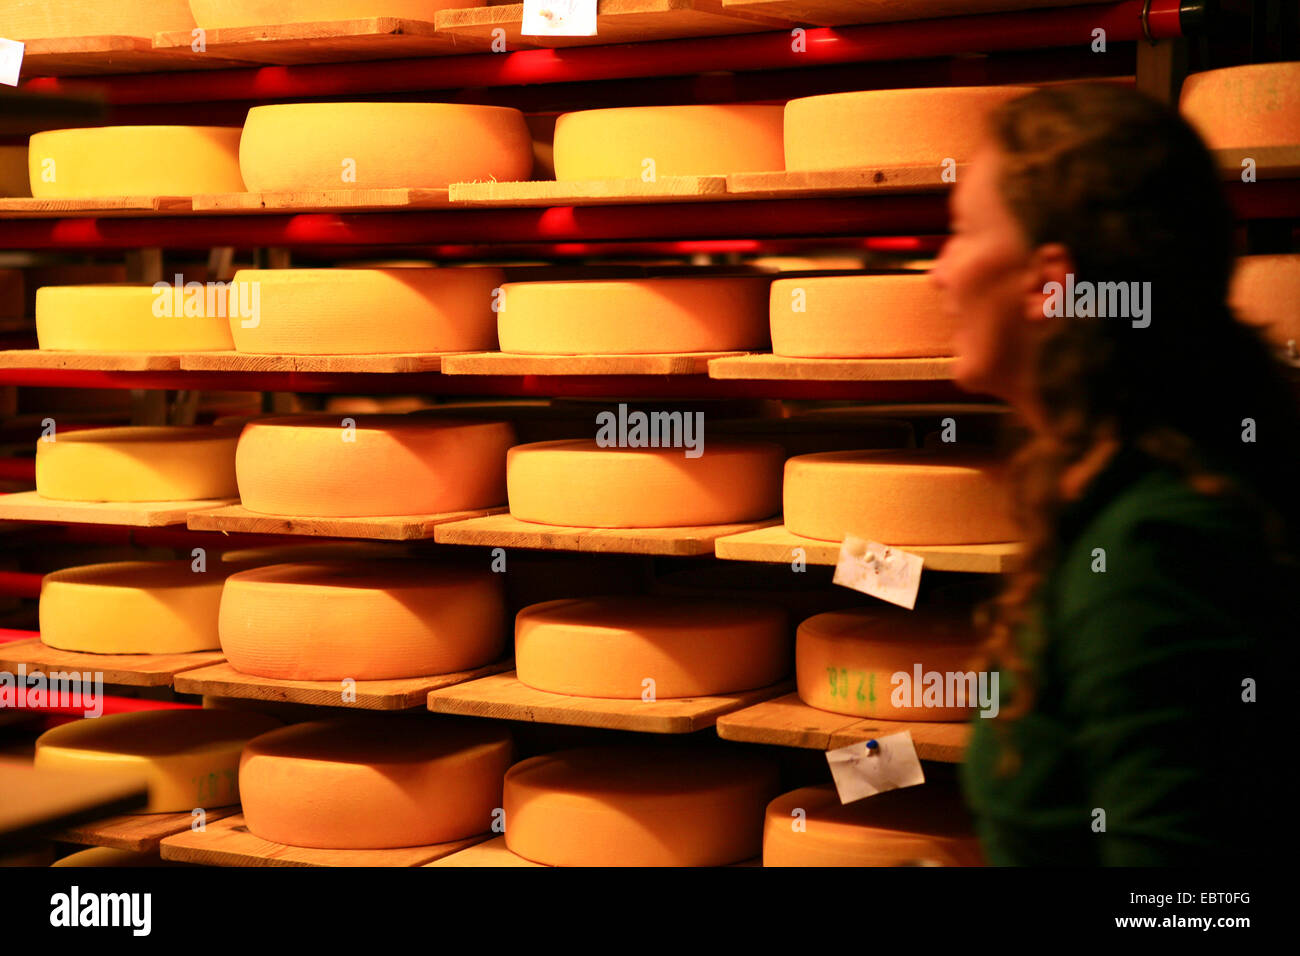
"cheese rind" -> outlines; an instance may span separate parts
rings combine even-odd
[[[682,448],[600,448],[594,440],[565,440],[516,446],[508,451],[506,462],[510,513],[521,520],[551,525],[604,528],[677,527],[751,521],[771,516],[779,509],[782,451],[779,445],[757,442],[708,442],[699,458],[686,458]]]
[[[45,286],[36,291],[35,315],[38,344],[41,349],[80,351],[198,351],[229,350],[234,347],[226,314],[225,290],[213,289],[214,311],[208,313],[206,289],[201,299],[196,295],[193,300],[195,310],[202,310],[204,315],[185,315],[183,300],[177,304],[174,286],[156,289],[143,285],[100,285],[96,286]]]
[[[1183,81],[1178,109],[1198,131],[1211,149],[1244,149],[1300,145],[1300,62],[1290,61],[1242,65],[1193,73]]]
[[[152,38],[156,32],[192,29],[195,24],[187,0],[60,0],[7,0],[0,9],[0,36],[12,39],[23,40],[104,35]]]
[[[29,178],[33,197],[50,199],[128,196],[189,196],[193,194],[245,191],[236,156],[241,135],[240,128],[188,126],[118,126],[110,127],[50,130],[32,135],[29,142]]]
[[[484,0],[189,0],[189,7],[198,26],[208,28],[248,27],[343,20],[379,18],[402,18],[414,20],[432,21],[434,12],[444,9],[459,9],[484,5]]]
[[[248,742],[239,765],[243,812],[249,830],[263,839],[292,846],[339,849],[374,849],[439,844],[488,832],[502,803],[502,781],[513,755],[510,733],[496,724],[387,715],[379,718],[347,718],[298,724],[268,733]]]
[[[927,274],[899,275],[811,277],[773,281],[770,294],[770,314],[772,350],[775,355],[812,358],[891,358],[949,356],[954,354],[952,343],[954,320],[941,309],[938,292]]]
[[[1277,345],[1287,347],[1289,343],[1300,342],[1300,254],[1246,255],[1238,258],[1231,286],[1230,301],[1235,312],[1243,321],[1264,327],[1266,336]]]
[[[723,750],[638,744],[562,751],[528,759],[513,765],[505,776],[504,799],[507,847],[533,862],[562,866],[717,866],[740,862],[759,855],[763,810],[780,785],[777,767],[761,756]]]

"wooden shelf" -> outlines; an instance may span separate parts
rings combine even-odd
[[[29,349],[0,351],[0,368],[39,369],[64,369],[94,371],[178,371],[181,367],[180,356],[172,353],[138,352],[93,352]]]
[[[791,685],[787,682],[764,688],[731,694],[654,701],[590,698],[553,694],[526,686],[511,671],[430,692],[428,696],[428,708],[436,713],[662,734],[691,733],[714,725],[719,716],[788,691]]]
[[[543,868],[544,864],[536,863],[518,855],[509,850],[504,836],[498,836],[423,865],[427,867],[532,867]]]
[[[1258,179],[1291,179],[1300,177],[1300,146],[1277,146],[1212,150],[1224,179],[1238,180],[1243,172],[1242,162],[1248,158],[1255,160],[1255,174]]]
[[[722,0],[723,10],[785,18],[794,23],[824,26],[834,26],[915,20],[1048,7],[1060,7],[1093,3],[1097,0],[909,0],[905,3],[898,0]]]
[[[531,181],[454,183],[449,188],[449,196],[453,205],[522,207],[541,206],[579,206],[609,204],[715,201],[728,198],[725,176],[668,176],[651,183],[632,178],[579,181]],[[482,8],[489,11],[502,8]]]
[[[496,515],[443,524],[434,529],[434,539],[437,543],[479,546],[608,553],[650,554],[677,556],[713,554],[715,539],[763,527],[765,522],[712,526],[630,529],[601,529],[553,526],[521,521],[508,514]]]
[[[176,813],[133,813],[114,816],[73,826],[57,834],[54,838],[60,841],[93,846],[101,846],[139,852],[156,851],[164,838],[191,828],[194,818],[190,811]],[[205,810],[205,826],[238,813],[240,809],[238,805]]]
[[[191,530],[262,534],[280,534],[384,540],[417,540],[435,538],[435,529],[445,523],[458,523],[496,514],[501,509],[487,509],[426,515],[359,517],[308,517],[264,515],[249,511],[238,504],[230,504],[222,507],[192,511],[188,516],[187,526]],[[0,498],[0,518],[8,516],[3,507],[4,498]]]
[[[148,784],[143,774],[111,770],[99,773],[36,769],[29,759],[0,759],[0,792],[5,796],[0,802],[0,848],[15,845],[58,829],[111,813],[118,813],[145,805],[148,799]]]
[[[941,762],[960,762],[970,734],[970,725],[966,723],[871,720],[817,710],[803,703],[796,692],[719,717],[716,726],[718,736],[732,741],[820,750],[829,750],[889,734],[905,731],[910,732],[919,758]]]
[[[261,373],[305,372],[312,373],[375,373],[386,374],[435,373],[441,370],[445,356],[452,353],[389,353],[321,355],[265,355],[224,351],[182,353],[176,356],[181,369],[192,371],[207,371]]]
[[[708,374],[711,362],[725,356],[744,356],[742,352],[677,353],[607,355],[537,355],[497,352],[479,352],[445,356],[441,370],[448,375],[702,375]]]
[[[750,199],[807,198],[846,195],[935,192],[946,191],[951,185],[942,179],[943,168],[937,164],[902,164],[894,165],[825,170],[748,172],[728,174],[725,178],[725,189],[729,197]],[[954,171],[958,177],[968,166],[958,165]]]
[[[795,560],[794,548],[802,549],[802,557],[807,563],[821,565],[836,565],[840,549],[839,543],[807,538],[792,534],[781,524],[718,538],[715,544],[715,555],[721,559],[775,563],[789,563]],[[984,573],[1003,573],[1013,569],[1023,548],[1017,543],[940,546],[898,546],[904,550],[922,557],[928,570]]]
[[[233,499],[216,499],[158,502],[91,502],[59,501],[40,497],[35,491],[0,495],[0,519],[78,524],[102,524],[141,527],[156,527],[186,524],[187,517],[212,509],[220,509],[231,504]]]
[[[513,669],[513,660],[506,659],[479,668],[448,674],[414,678],[355,681],[356,701],[343,702],[341,681],[305,681],[272,679],[240,673],[224,662],[186,671],[177,676],[175,688],[179,693],[298,703],[349,709],[391,711],[425,707],[431,691]]]
[[[951,358],[847,359],[803,359],[761,354],[712,359],[708,364],[708,375],[717,379],[785,380],[790,381],[930,381],[951,380],[956,359]]]
[[[194,195],[191,208],[197,213],[258,213],[394,211],[443,207],[448,205],[448,188],[361,188],[357,189],[309,190],[208,194]]]
[[[47,673],[52,670],[102,673],[104,683],[129,686],[166,687],[172,686],[177,675],[190,669],[207,666],[224,660],[224,655],[220,650],[170,654],[93,654],[63,650],[47,646],[38,638],[0,644],[0,668],[13,672],[20,664],[26,665],[29,672],[38,668]]]
[[[182,214],[191,212],[191,198],[176,196],[118,197],[53,199],[43,198],[0,198],[0,219],[31,218],[59,218],[90,215],[95,217]]]
[[[247,61],[191,51],[191,34],[186,30],[184,45],[158,51],[149,37],[101,35],[26,40],[23,61],[24,76],[49,75],[74,76],[184,70],[218,69],[248,65]]]

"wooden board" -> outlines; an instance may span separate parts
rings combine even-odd
[[[187,31],[184,46],[162,50],[156,49],[150,37],[100,35],[26,40],[22,70],[24,78],[43,75],[61,75],[65,76],[227,68],[248,65],[248,61],[192,52],[190,48],[190,37]]]
[[[485,509],[437,514],[389,517],[320,517],[264,515],[249,511],[238,504],[228,504],[223,507],[208,509],[195,509],[186,522],[190,530],[200,530],[257,534],[281,534],[385,540],[417,540],[433,538],[435,528],[442,524],[497,514],[502,509]],[[0,496],[0,518],[8,517],[3,508],[4,498]]]
[[[342,211],[346,212],[413,209],[423,209],[448,205],[448,189],[426,188],[354,189],[311,190],[202,194],[192,197],[193,212],[220,213],[245,213],[267,212],[276,213]]]
[[[721,537],[715,541],[715,554],[720,559],[777,563],[790,563],[795,559],[794,548],[802,549],[802,557],[809,564],[834,566],[837,562],[840,549],[840,543],[816,540],[792,534],[779,524]],[[927,546],[909,546],[902,549],[924,558],[924,568],[935,571],[954,571],[984,573],[1003,573],[1013,569],[1023,548],[1017,543],[979,545]]]
[[[726,176],[668,176],[649,183],[636,179],[619,179],[576,181],[538,181],[454,183],[448,188],[452,205],[494,206],[552,206],[671,202],[698,200],[715,201],[727,198]],[[487,12],[504,8],[481,8]]]
[[[34,491],[0,495],[0,519],[77,524],[101,524],[140,527],[156,527],[185,524],[189,515],[211,509],[219,509],[232,503],[234,499],[214,499],[156,502],[92,502],[60,501],[42,498]]]
[[[54,838],[60,841],[93,846],[101,846],[139,852],[156,851],[163,838],[190,829],[194,818],[190,811],[176,813],[135,813],[118,815],[76,825],[59,832]],[[205,810],[206,825],[241,812],[238,805]]]
[[[820,171],[785,171],[737,173],[726,176],[727,195],[737,198],[761,199],[778,198],[803,198],[838,195],[933,192],[947,190],[951,184],[941,181],[942,168],[938,164],[888,166]],[[961,165],[955,169],[958,176],[968,167]]]
[[[545,867],[545,864],[536,863],[518,855],[509,850],[504,836],[498,836],[423,865],[429,867]]]
[[[242,674],[225,662],[177,674],[176,690],[180,693],[287,702],[365,710],[395,711],[427,706],[430,691],[513,669],[513,660],[506,659],[476,669],[436,676],[387,680],[356,681],[354,686],[356,701],[345,703],[342,699],[342,683],[338,681],[303,681],[274,679]]]
[[[1255,174],[1257,179],[1284,179],[1300,177],[1300,146],[1281,146],[1214,150],[1214,156],[1224,178],[1228,180],[1238,180],[1243,172],[1242,160],[1249,158],[1255,161]]]
[[[164,838],[160,843],[162,859],[197,864],[223,866],[312,866],[335,867],[420,866],[488,839],[486,834],[438,845],[380,850],[330,850],[292,847],[263,840],[248,831],[241,812],[209,824],[204,832],[186,830]]]
[[[662,734],[691,733],[714,725],[720,715],[787,692],[791,687],[789,682],[749,691],[713,696],[647,701],[579,697],[549,693],[529,687],[519,681],[514,670],[430,692],[427,703],[431,711],[447,714]]]
[[[539,355],[497,352],[480,352],[446,356],[442,363],[443,374],[455,375],[706,375],[713,360],[728,356],[744,356],[741,352],[630,354]]]
[[[1086,4],[1097,0],[722,0],[724,10],[784,18],[794,23],[829,26],[913,20]]]
[[[956,360],[948,357],[930,358],[866,359],[816,359],[790,358],[768,354],[753,354],[714,359],[708,362],[708,375],[715,379],[735,379],[799,381],[938,381],[951,379]]]
[[[522,521],[504,513],[440,525],[434,529],[434,540],[439,543],[481,546],[517,547],[530,549],[609,553],[651,554],[681,556],[711,554],[717,538],[759,528],[766,522],[674,528],[620,529],[600,529],[554,526]]]
[[[0,369],[20,368],[25,369],[68,369],[98,371],[175,371],[181,368],[179,355],[166,353],[144,352],[103,352],[27,349],[0,351]]]
[[[183,353],[176,357],[182,370],[266,373],[301,372],[324,373],[392,373],[439,372],[442,366],[444,353],[396,353],[347,355],[266,355],[222,351]]]
[[[47,646],[38,638],[0,644],[0,670],[15,672],[19,664],[26,665],[28,673],[38,668],[47,674],[51,671],[99,672],[105,684],[157,687],[171,686],[176,675],[186,670],[222,661],[225,657],[220,650],[170,654],[95,654],[63,650]]]
[[[795,692],[719,717],[716,726],[718,735],[726,740],[819,750],[828,750],[892,733],[906,731],[910,733],[920,759],[944,762],[960,762],[970,733],[970,723],[870,720],[818,710],[803,703]]]
[[[80,198],[0,198],[0,219],[15,218],[61,218],[81,215],[99,217],[124,215],[133,216],[152,214],[183,214],[191,211],[191,198],[171,196],[129,196],[125,197]]]
[[[148,799],[148,784],[144,775],[117,771],[88,773],[34,768],[30,760],[4,758],[0,763],[0,848],[85,820],[144,806]]]

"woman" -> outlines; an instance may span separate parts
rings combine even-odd
[[[1295,397],[1269,347],[1225,306],[1232,263],[1232,222],[1211,157],[1197,136],[1173,111],[1129,89],[1100,84],[1047,88],[1003,105],[990,119],[990,137],[952,192],[952,235],[932,273],[955,320],[958,383],[1003,398],[1031,425],[1033,435],[1014,462],[1018,507],[1027,530],[1027,559],[993,609],[990,654],[1008,700],[997,720],[977,720],[962,778],[987,856],[992,864],[1172,864],[1243,861],[1263,851],[1263,826],[1287,756],[1261,747],[1258,695],[1283,693],[1261,655],[1294,638],[1300,439]],[[1115,286],[1090,305],[1079,298],[1090,283],[1127,283],[1128,304]]]

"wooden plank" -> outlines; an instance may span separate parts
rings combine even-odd
[[[948,190],[950,184],[941,179],[943,168],[937,164],[887,166],[817,171],[782,171],[737,173],[726,176],[726,189],[729,196],[748,199],[799,198],[842,195],[935,192]],[[956,167],[957,176],[961,174],[967,167],[963,165]]]
[[[767,522],[689,527],[631,529],[601,529],[553,526],[521,521],[506,513],[443,524],[434,529],[434,539],[437,543],[605,553],[651,554],[681,556],[711,554],[717,538],[763,527]]]
[[[249,511],[238,504],[228,504],[221,508],[195,509],[186,522],[189,529],[257,534],[282,534],[386,540],[416,540],[433,538],[435,528],[441,525],[495,514],[503,509],[486,509],[426,515],[362,517],[321,517],[264,515]],[[8,517],[3,508],[4,497],[0,497],[0,518]]]
[[[34,491],[0,495],[0,519],[55,523],[120,525],[138,527],[156,527],[185,524],[188,516],[209,509],[218,509],[231,504],[233,499],[215,499],[156,502],[93,502],[61,501],[43,498]]]
[[[248,831],[242,812],[217,821],[207,827],[205,832],[186,830],[164,838],[160,843],[162,859],[197,864],[223,866],[310,866],[333,867],[420,866],[488,839],[488,834],[437,845],[379,850],[333,850],[293,847],[264,840]]]
[[[305,681],[272,679],[240,673],[224,662],[177,674],[176,691],[183,693],[286,702],[364,710],[396,711],[426,706],[430,691],[513,669],[513,660],[506,659],[478,668],[448,674],[404,679],[356,681],[351,689],[355,691],[356,701],[346,702],[342,699],[342,681]]]
[[[143,774],[117,771],[94,772],[36,769],[29,759],[5,759],[0,763],[0,848],[85,820],[144,806],[148,798],[147,780]]]
[[[1300,177],[1300,146],[1277,146],[1269,147],[1222,149],[1212,151],[1224,179],[1237,181],[1243,173],[1243,161],[1248,158],[1255,161],[1255,174],[1257,179],[1286,179]]]
[[[433,208],[447,206],[449,189],[444,188],[360,188],[344,189],[200,194],[192,197],[193,212],[212,213],[272,213],[341,211],[350,212]]]
[[[511,671],[430,692],[427,703],[431,711],[447,714],[662,734],[690,733],[712,726],[720,715],[787,692],[792,687],[788,681],[768,687],[730,694],[653,701],[589,698],[555,694],[531,688],[519,681],[515,672]]]
[[[793,23],[823,26],[849,25],[914,20],[1087,4],[1097,0],[722,0],[724,10],[783,18]]]
[[[0,351],[0,368],[45,369],[69,369],[99,371],[175,371],[181,369],[180,358],[174,354],[149,352],[100,352],[27,349]]]
[[[509,850],[504,836],[498,836],[423,865],[429,867],[544,867],[545,864],[536,863],[518,855]]]
[[[703,200],[712,201],[727,199],[726,176],[666,176],[654,182],[644,182],[639,179],[622,179],[567,181],[542,180],[538,181],[453,183],[448,189],[452,205],[495,206],[542,206],[593,205]],[[489,11],[503,8],[480,8]]]
[[[190,829],[194,818],[190,811],[176,813],[135,813],[118,815],[75,825],[60,832],[54,838],[60,841],[93,846],[102,846],[138,852],[156,851],[163,838]],[[238,805],[229,807],[205,809],[206,825],[240,812]]]
[[[228,68],[249,65],[249,61],[197,53],[190,49],[190,34],[186,32],[186,40],[182,47],[162,50],[156,50],[150,37],[102,35],[32,39],[26,40],[23,61],[24,77],[45,75],[66,76]]]
[[[185,214],[191,211],[191,196],[127,196],[120,197],[52,198],[0,198],[0,218],[61,218],[81,215],[99,217],[120,215],[135,216],[146,214]]]
[[[102,674],[103,683],[133,686],[167,687],[172,685],[176,675],[186,670],[216,663],[225,659],[220,650],[170,654],[95,654],[63,650],[47,646],[38,638],[0,644],[0,670],[15,672],[19,665],[25,665],[27,670],[92,672]]]
[[[439,372],[442,366],[444,353],[401,353],[318,355],[264,355],[223,351],[183,353],[176,357],[182,370],[265,373],[302,372],[325,373],[394,373]]]
[[[708,364],[709,377],[716,379],[733,379],[800,381],[936,381],[951,380],[956,359],[951,357],[863,359],[820,359],[790,358],[768,354],[752,354],[710,360]]]
[[[819,565],[836,565],[840,549],[839,543],[808,538],[792,534],[781,523],[759,529],[720,537],[715,541],[715,554],[720,559],[788,564],[800,556],[808,563]],[[979,545],[925,546],[898,546],[903,550],[923,557],[925,569],[936,571],[955,571],[979,573],[1002,573],[1013,570],[1023,547],[1017,542]],[[802,549],[797,556],[794,549]]]
[[[432,22],[390,17],[374,17],[335,21],[322,21],[258,26],[211,28],[204,32],[206,55],[238,59],[261,64],[284,65],[419,57],[478,52],[488,49],[488,41],[472,36],[440,33]],[[153,48],[160,51],[189,50],[193,39],[190,31],[170,31],[156,34],[153,39]]]
[[[729,356],[744,356],[742,352],[635,354],[534,355],[518,353],[480,352],[446,356],[442,361],[443,374],[455,375],[703,375],[708,373],[711,360]]]

